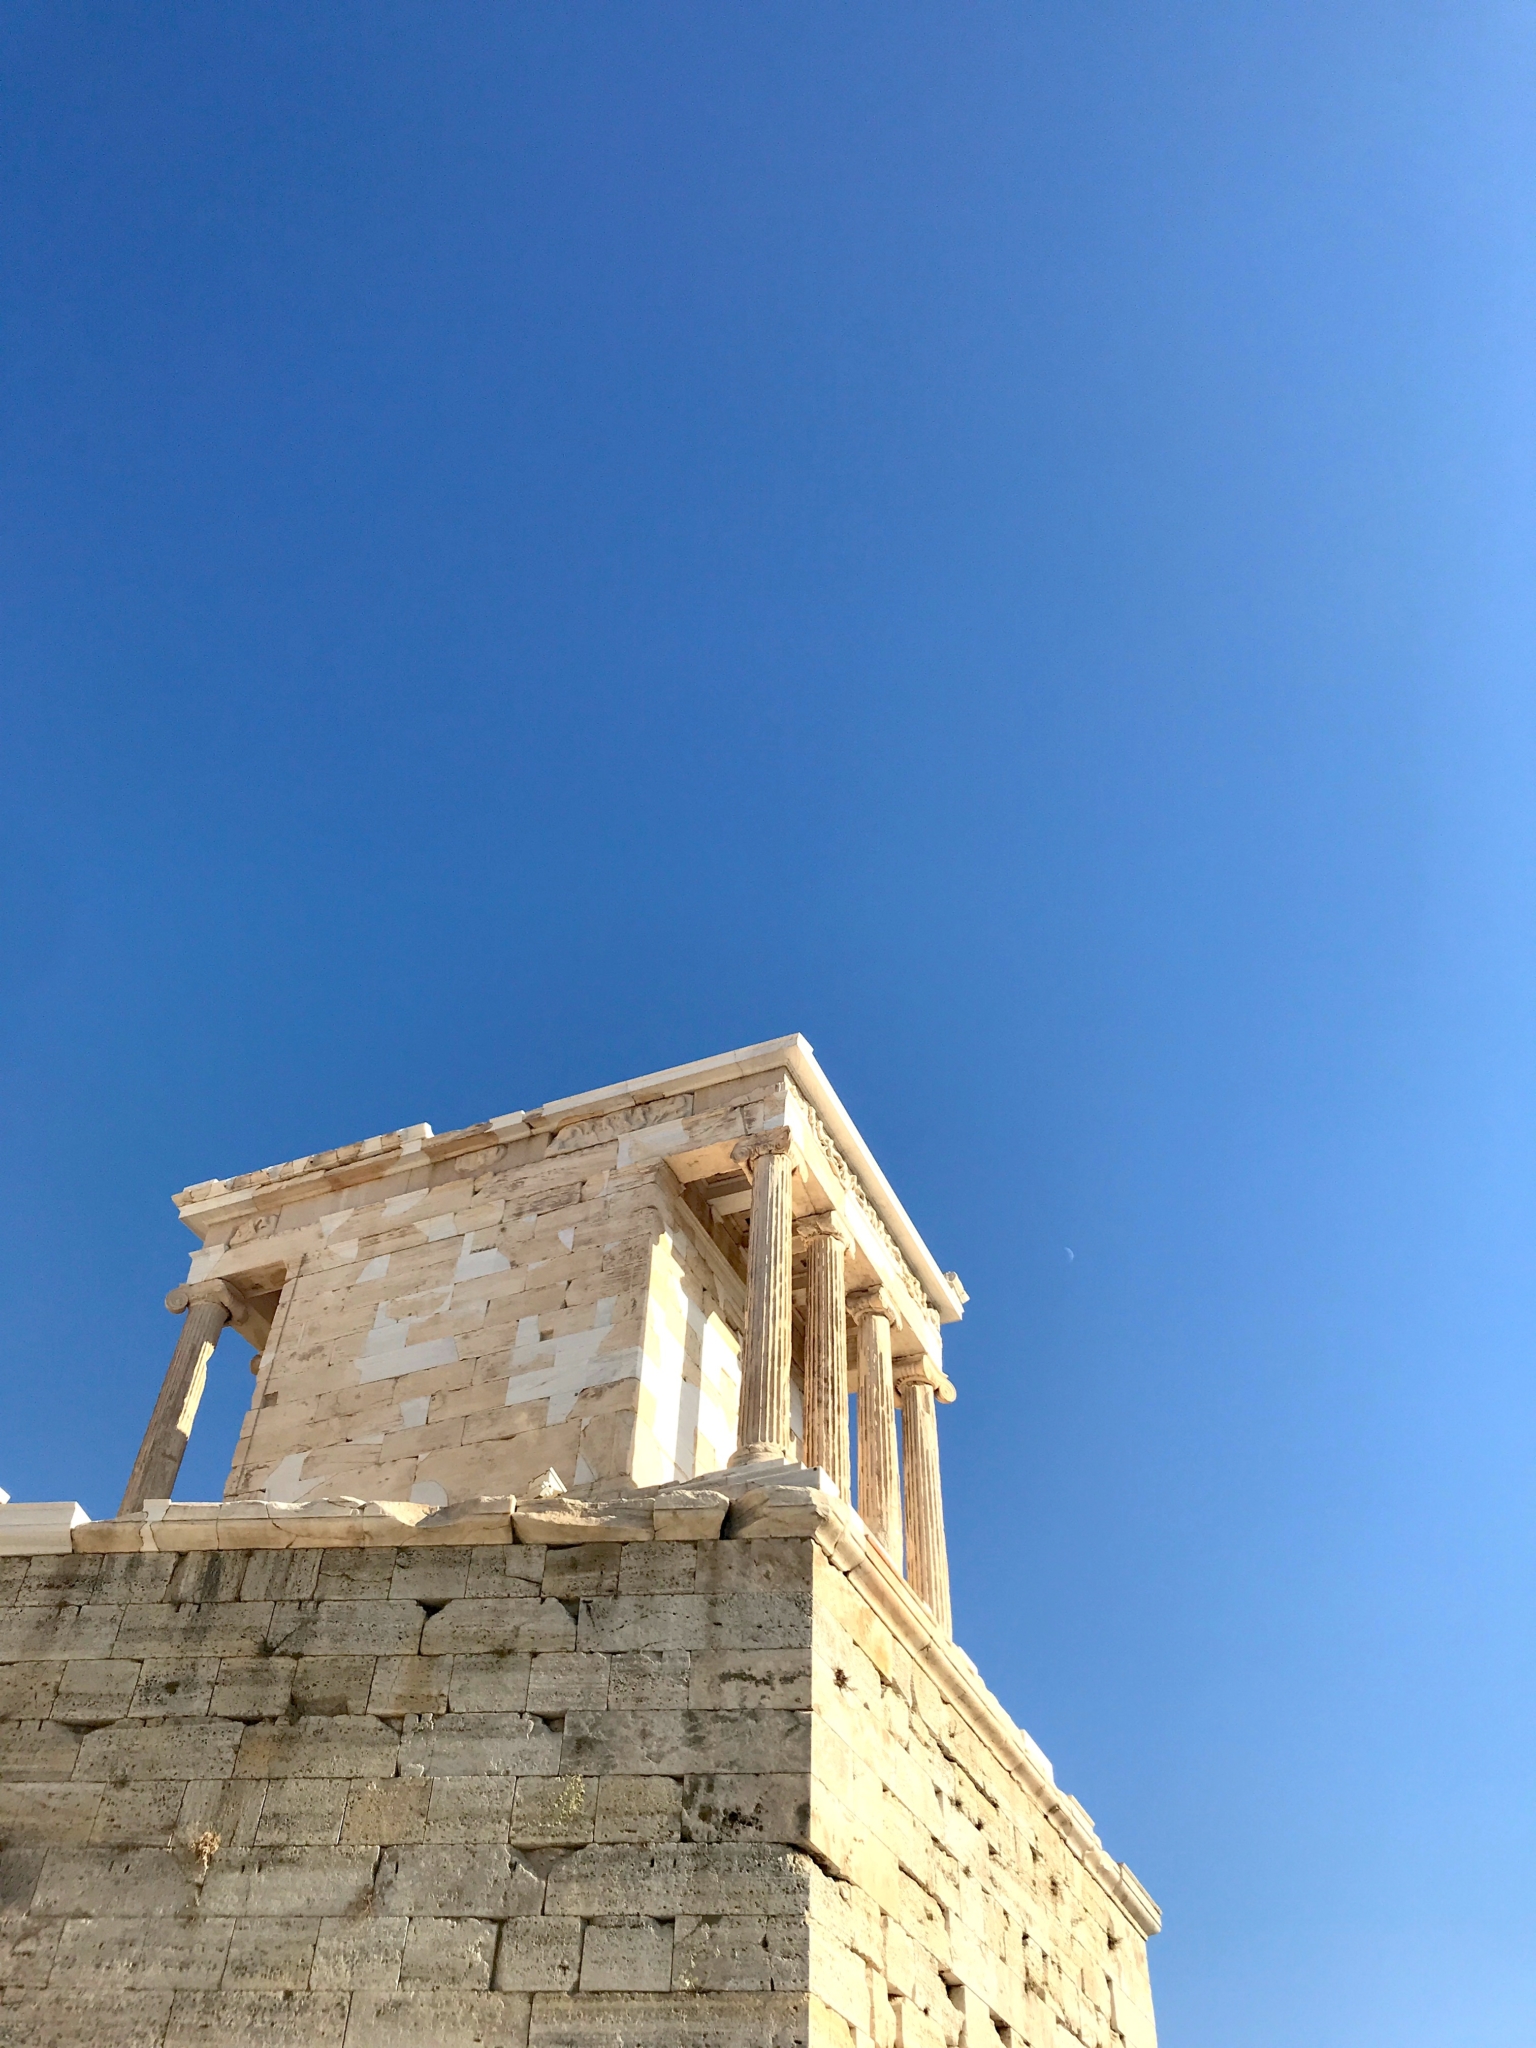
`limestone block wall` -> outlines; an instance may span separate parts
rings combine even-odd
[[[1052,1785],[1032,1795],[990,1737],[986,1711],[966,1712],[927,1667],[905,1589],[848,1531],[846,1514],[829,1538],[219,1551],[0,1558],[0,2048],[184,2048],[215,2042],[313,2048],[923,2048],[1152,2046],[1143,1939],[1104,1884]]]
[[[826,1867],[848,1880],[837,1892],[828,1927],[867,1965],[874,2037],[908,2048],[993,2048],[996,2042],[1062,2048],[1070,2041],[1096,2048],[1155,2048],[1145,1926],[1157,1913],[1130,1873],[1109,1864],[1080,1806],[1049,1783],[1031,1792],[987,1736],[1000,1717],[966,1712],[939,1660],[925,1659],[926,1638],[906,1588],[865,1560],[846,1575],[818,1551],[815,1560],[811,1802],[817,1843]],[[854,1979],[845,2016],[854,2019],[864,1996]]]
[[[607,1160],[511,1157],[469,1176],[452,1164],[416,1169],[423,1184],[391,1193],[359,1189],[344,1208],[328,1193],[281,1217],[291,1263],[225,1492],[294,1499],[350,1495],[443,1503],[483,1493],[522,1493],[550,1467],[574,1490],[617,1479],[652,1485],[722,1464],[734,1445],[741,1287],[724,1260],[686,1247],[686,1226],[655,1162],[620,1171]]]

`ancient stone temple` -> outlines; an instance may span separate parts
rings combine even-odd
[[[1159,1913],[952,1639],[937,1414],[954,1396],[941,1345],[967,1297],[936,1264],[802,1039],[791,1037],[441,1135],[421,1125],[178,1195],[198,1248],[168,1302],[180,1331],[117,1517],[91,1522],[74,1503],[0,1504],[0,2043],[99,2048],[998,2048],[1154,2048],[1146,1947]],[[254,1391],[221,1502],[171,1499],[209,1364],[227,1326],[254,1346]]]

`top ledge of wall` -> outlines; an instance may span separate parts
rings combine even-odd
[[[826,1473],[786,1463],[768,1462],[596,1499],[560,1495],[520,1502],[512,1495],[466,1499],[436,1511],[420,1503],[345,1498],[290,1502],[249,1499],[207,1502],[149,1501],[141,1513],[92,1522],[75,1503],[22,1504],[0,1511],[0,1544],[20,1554],[48,1547],[29,1537],[46,1535],[60,1549],[85,1553],[307,1547],[392,1547],[522,1543],[552,1546],[661,1540],[715,1540],[731,1517],[730,1535],[813,1535],[838,1510],[850,1526],[859,1519],[839,1501]]]
[[[65,1554],[73,1548],[73,1532],[77,1527],[89,1525],[89,1518],[81,1504],[71,1501],[29,1502],[9,1502],[8,1497],[0,1496],[0,1555]]]

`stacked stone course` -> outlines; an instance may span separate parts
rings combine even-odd
[[[469,2042],[533,2048],[834,2043],[848,2048],[978,2048],[981,2043],[1152,2043],[1143,1931],[926,1667],[941,1646],[888,1566],[822,1506],[829,1536],[712,1541],[232,1551],[0,1558],[0,2043],[185,2044],[226,2041],[366,2048]]]

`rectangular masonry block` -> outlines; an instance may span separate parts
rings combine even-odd
[[[576,1648],[576,1622],[558,1598],[544,1598],[534,1601],[469,1598],[452,1601],[425,1620],[419,1643],[422,1653],[435,1656],[454,1653],[570,1651]]]
[[[293,1776],[267,1784],[254,1836],[256,1846],[326,1846],[339,1842],[344,1811],[350,1790],[349,1781],[339,1778]]]
[[[167,1596],[170,1601],[198,1603],[239,1599],[251,1553],[240,1551],[221,1551],[209,1549],[184,1554],[177,1559],[170,1578]]]
[[[561,1767],[588,1775],[625,1774],[681,1775],[693,1772],[730,1769],[749,1756],[766,1771],[809,1770],[810,1755],[810,1715],[798,1711],[756,1708],[707,1712],[640,1709],[566,1715]]]
[[[577,1918],[534,1916],[508,1918],[502,1923],[500,1941],[496,1953],[494,1983],[497,1990],[567,1992],[576,1989],[581,1967],[583,1923]]]
[[[256,1657],[268,1650],[272,1612],[269,1603],[232,1600],[174,1604],[170,1602],[131,1604],[122,1610],[120,1627],[114,1631],[113,1654],[124,1657],[185,1656]]]
[[[809,1709],[812,1704],[812,1660],[808,1646],[787,1648],[706,1649],[695,1652],[690,1659],[687,1705],[699,1710],[763,1707]]]
[[[218,1718],[249,1721],[283,1715],[290,1701],[296,1659],[273,1656],[264,1658],[221,1658],[209,1705],[210,1714]]]
[[[168,1990],[80,1990],[24,1991],[14,1999],[0,1999],[0,2048],[153,2048],[162,2048],[175,1992]]]
[[[91,1843],[109,1847],[163,1846],[176,1829],[188,1788],[177,1781],[163,1780],[136,1785],[82,1786],[74,1789],[94,1794],[98,1803],[88,1839]]]
[[[320,1599],[313,1601],[276,1603],[270,1629],[271,1647],[280,1654],[304,1657],[334,1655],[397,1656],[415,1653],[421,1645],[425,1611],[414,1601]]]
[[[697,1547],[688,1541],[666,1541],[624,1546],[619,1552],[617,1594],[629,1596],[691,1594],[695,1591]]]
[[[711,1773],[690,1775],[684,1779],[681,1815],[682,1839],[693,1842],[756,1841],[806,1845],[810,1837],[811,1786],[804,1772],[755,1774]]]
[[[322,1558],[329,1554],[316,1549],[255,1551],[249,1554],[239,1596],[244,1600],[277,1603],[303,1602],[316,1596]]]
[[[531,1715],[490,1713],[468,1714],[448,1713],[407,1728],[400,1741],[399,1768],[401,1777],[467,1775],[495,1777],[554,1776],[560,1771],[562,1737],[548,1722]]]
[[[33,1555],[52,1552],[68,1555],[72,1552],[71,1530],[90,1519],[78,1502],[32,1502],[25,1503],[0,1504],[0,1553],[11,1555]]]
[[[200,1915],[193,1917],[98,1917],[69,1920],[63,1927],[50,1983],[62,1989],[114,1986],[216,1988],[222,1978],[233,1925],[228,1918]]]
[[[227,1989],[221,1992],[176,1992],[164,2048],[341,2048],[346,2034],[349,2001],[345,1995],[333,1992],[246,1990]]]
[[[427,1816],[434,1782],[424,1778],[404,1779],[388,1778],[353,1783],[349,1787],[340,1840],[348,1845],[419,1843],[427,1839]]]
[[[84,1736],[74,1774],[78,1781],[139,1782],[150,1779],[186,1780],[231,1775],[244,1730],[241,1723],[194,1720],[156,1726],[139,1726],[129,1723],[94,1730]]]
[[[462,1546],[398,1550],[390,1590],[391,1599],[408,1599],[439,1604],[466,1596],[471,1552]]]
[[[258,1722],[242,1727],[237,1759],[231,1763],[232,1775],[252,1779],[314,1778],[357,1779],[386,1777],[394,1774],[401,1743],[390,1724],[373,1716],[317,1715],[303,1715],[296,1721]]]
[[[680,1709],[696,1703],[690,1700],[690,1653],[686,1650],[641,1649],[618,1653],[609,1656],[609,1707],[652,1707]]]
[[[396,1549],[384,1548],[376,1550],[348,1549],[329,1549],[321,1551],[316,1596],[328,1602],[389,1598],[400,1554]]]
[[[312,1989],[388,1991],[398,1984],[401,1960],[409,1923],[404,1916],[375,1915],[321,1919],[309,1978]]]
[[[673,1776],[609,1776],[597,1779],[598,1792],[592,1839],[597,1842],[640,1846],[679,1840],[682,1832],[682,1783]]]
[[[530,1653],[496,1652],[455,1656],[437,1660],[449,1666],[449,1706],[453,1712],[521,1712],[526,1709],[532,1660]]]
[[[450,1702],[450,1688],[454,1661],[451,1657],[391,1656],[377,1659],[369,1695],[369,1713],[391,1717],[447,1712]]]
[[[528,1712],[544,1715],[562,1714],[572,1710],[597,1710],[607,1707],[609,1687],[609,1661],[605,1656],[568,1652],[545,1652],[533,1656],[528,1685]]]
[[[0,1783],[66,1781],[74,1772],[82,1741],[81,1733],[57,1720],[0,1722]]]
[[[813,1579],[815,1546],[808,1541],[791,1539],[766,1539],[749,1541],[729,1540],[699,1544],[695,1584],[699,1594],[727,1597],[744,1594],[810,1594]]]
[[[218,1835],[222,1854],[252,1847],[267,1788],[265,1781],[221,1780],[195,1780],[186,1785],[175,1825],[173,1846],[188,1847],[201,1837],[211,1833]]]
[[[410,1985],[479,1990],[489,1989],[499,1925],[490,1919],[427,1917],[411,1920],[401,1964],[400,1981],[402,1987]]]
[[[810,2036],[807,2001],[802,1994],[694,1994],[685,1998],[669,1993],[593,1993],[565,1999],[553,1994],[535,1994],[527,2048],[655,2048],[821,2048]]]
[[[377,1661],[374,1657],[362,1655],[306,1655],[293,1660],[291,1695],[293,1706],[300,1715],[360,1717],[366,1715]]]
[[[712,1915],[683,1917],[676,1923],[672,1985],[674,1990],[732,1992],[808,1990],[808,1930],[805,1916]]]
[[[105,1848],[49,1847],[32,1896],[31,1910],[35,1915],[66,1918],[115,1915],[127,1919],[148,1914],[173,1914],[193,1911],[198,1904],[193,1861],[162,1846],[115,1851]]]
[[[797,1852],[772,1846],[667,1844],[648,1847],[595,1846],[573,1852],[550,1871],[547,1905],[551,1913],[598,1917],[637,1912],[660,1918],[715,1912],[791,1915],[805,1911],[813,1865]]]
[[[622,1547],[609,1544],[587,1544],[547,1550],[543,1572],[543,1593],[559,1601],[617,1596],[624,1552]]]
[[[234,1921],[222,1982],[227,1989],[296,1991],[308,1988],[318,1933],[322,1923],[314,1916],[280,1917],[239,1917]]]
[[[65,1664],[52,1707],[52,1719],[84,1728],[116,1720],[130,1711],[143,1666],[130,1658],[76,1658]],[[25,1672],[29,1667],[21,1664],[10,1668]]]
[[[420,1839],[436,1844],[506,1844],[509,1840],[515,1788],[519,1781],[509,1776],[489,1777],[462,1775],[399,1782],[418,1784],[430,1792],[426,1828]],[[535,1779],[527,1782],[538,1784],[557,1782],[552,1780]]]
[[[534,1914],[543,1909],[545,1882],[509,1848],[482,1845],[402,1846],[380,1858],[378,1882],[379,1911],[387,1915],[465,1917],[496,1919]]]
[[[66,1666],[62,1661],[39,1661],[0,1666],[0,1718],[41,1720],[50,1716]]]
[[[583,1941],[580,1988],[584,1992],[652,1992],[669,1990],[672,1980],[674,1922],[635,1915],[594,1920],[587,1925]]]
[[[50,1604],[64,1602],[83,1603],[97,1598],[103,1561],[99,1556],[75,1554],[71,1551],[56,1555],[34,1555],[15,1566],[7,1566],[7,1577],[14,1577],[16,1584],[9,1596],[24,1601],[40,1601]]]
[[[592,1841],[599,1781],[578,1776],[520,1777],[516,1786],[508,1838],[519,1848],[574,1847]]]
[[[214,1858],[202,1887],[201,1910],[237,1916],[330,1917],[367,1910],[373,1889],[375,1851],[343,1845],[332,1847],[307,1847],[251,1849]]]
[[[219,1658],[201,1657],[146,1658],[139,1668],[139,1679],[127,1712],[136,1717],[159,1717],[200,1716],[210,1713],[212,1696],[220,1664]]]
[[[539,1596],[546,1568],[546,1553],[543,1546],[506,1544],[486,1547],[477,1546],[470,1551],[466,1590],[467,1598],[530,1598]]]
[[[166,1597],[178,1559],[164,1554],[129,1553],[99,1557],[96,1561],[98,1566],[93,1599],[102,1604],[156,1602]]]
[[[0,1783],[0,1841],[69,1845],[84,1845],[91,1840],[104,1789],[92,1784],[28,1782]]]
[[[122,1606],[84,1608],[60,1606],[29,1605],[0,1609],[0,1664],[39,1659],[51,1660],[104,1658],[112,1656],[125,1610]]]
[[[0,1991],[40,1987],[47,1984],[60,1937],[67,1923],[0,1918]]]
[[[444,1990],[410,1987],[391,1995],[366,1992],[354,1993],[345,2048],[459,2048],[527,2048],[530,2002],[526,1994],[515,1992]]]

